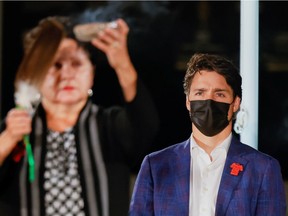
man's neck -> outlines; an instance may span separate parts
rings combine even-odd
[[[192,127],[193,131],[193,137],[198,145],[208,154],[210,155],[212,151],[226,139],[230,134],[232,130],[232,124],[229,124],[225,129],[218,134],[214,136],[210,137],[203,134],[193,125]]]

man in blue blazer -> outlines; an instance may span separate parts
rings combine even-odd
[[[130,206],[129,215],[134,216],[146,215],[177,216],[214,216],[286,216],[286,210],[285,191],[279,163],[272,157],[258,151],[249,146],[242,143],[232,134],[233,119],[240,106],[242,95],[242,79],[237,68],[227,59],[218,55],[202,54],[194,54],[188,63],[188,68],[184,80],[184,89],[186,96],[186,106],[189,112],[192,123],[192,130],[191,137],[187,140],[148,155],[144,159],[136,180]]]

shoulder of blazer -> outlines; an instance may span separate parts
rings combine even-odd
[[[258,150],[248,145],[241,142],[235,137],[233,136],[230,147],[228,151],[228,155],[231,156],[237,156],[250,160],[250,159],[255,161],[256,159],[261,160],[275,160],[273,157]]]

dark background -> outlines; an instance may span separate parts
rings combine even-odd
[[[191,124],[185,106],[185,98],[182,85],[187,62],[194,52],[207,52],[225,55],[239,65],[240,45],[240,1],[198,1],[172,2],[162,1],[134,2],[84,1],[42,2],[24,1],[14,2],[4,1],[2,17],[3,23],[2,42],[3,46],[2,57],[1,104],[2,118],[14,106],[13,95],[13,82],[17,68],[21,60],[23,51],[21,45],[23,32],[36,25],[42,17],[57,15],[69,15],[90,10],[91,18],[95,20],[111,20],[121,17],[125,19],[130,27],[129,42],[129,52],[141,78],[151,92],[161,119],[161,130],[151,150],[153,151],[187,139],[191,132]],[[275,157],[280,161],[284,178],[288,178],[288,113],[288,99],[287,94],[288,82],[288,34],[287,15],[288,2],[266,1],[260,1],[259,16],[259,80],[259,149]],[[105,58],[100,58],[97,67],[93,99],[99,104],[106,106],[121,103],[121,93],[114,73],[109,67]]]

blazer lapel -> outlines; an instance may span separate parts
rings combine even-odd
[[[234,137],[233,136],[230,147],[227,154],[227,158],[225,164],[221,180],[217,198],[216,207],[216,215],[225,215],[230,201],[236,187],[240,181],[242,177],[242,175],[245,170],[245,166],[247,163],[247,161],[241,157],[241,146],[242,144]],[[232,168],[230,166],[234,163],[238,163],[242,166],[244,170],[235,175],[231,174],[231,172]]]

